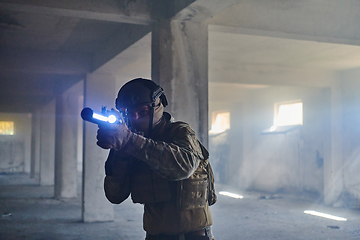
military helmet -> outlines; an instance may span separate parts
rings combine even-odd
[[[122,108],[136,108],[141,106],[148,105],[154,107],[157,99],[160,98],[164,108],[168,103],[162,87],[157,84],[151,80],[141,78],[137,78],[128,82],[122,86],[118,93],[115,103],[117,109],[119,110]]]

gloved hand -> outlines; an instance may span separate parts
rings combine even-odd
[[[111,124],[103,125],[99,126],[99,128],[97,132],[97,145],[104,149],[113,149],[119,151],[124,147],[129,140],[132,134],[133,134],[126,125],[127,124],[124,123],[120,124]]]

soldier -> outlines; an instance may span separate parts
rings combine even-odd
[[[213,175],[208,159],[209,153],[196,137],[195,133],[186,122],[173,122],[171,115],[163,110],[168,104],[162,88],[154,82],[150,80],[138,78],[128,82],[120,89],[116,102],[116,107],[122,114],[126,123],[109,126],[100,126],[97,137],[99,146],[105,149],[111,149],[105,165],[106,176],[104,182],[105,195],[111,203],[119,204],[128,198],[131,193],[132,202],[144,204],[143,227],[146,232],[146,240],[209,240],[213,239],[211,228],[213,221],[209,206],[216,202]]]

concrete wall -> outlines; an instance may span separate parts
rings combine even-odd
[[[215,111],[231,111],[231,129],[220,137],[214,138],[210,136],[210,157],[218,182],[224,182],[245,189],[273,192],[283,191],[290,192],[307,192],[331,205],[356,207],[360,206],[360,151],[359,137],[360,133],[360,84],[358,80],[360,75],[360,69],[351,69],[346,71],[336,72],[333,77],[333,84],[328,87],[293,87],[211,83],[209,89],[210,102],[209,121],[211,127],[211,114]],[[301,99],[303,103],[303,127],[285,134],[261,134],[262,131],[272,126],[274,115],[274,103],[294,100]]]
[[[10,136],[0,135],[0,172],[7,172],[5,173],[14,172],[30,172],[31,152],[31,114],[2,113],[0,113],[0,121],[14,121],[14,135]]]
[[[330,90],[325,88],[273,87],[232,84],[220,87],[219,84],[210,84],[210,113],[217,110],[230,110],[231,116],[231,128],[227,137],[228,146],[230,150],[225,168],[227,173],[225,182],[245,189],[252,189],[273,192],[282,190],[291,191],[310,191],[318,195],[323,193],[323,169],[324,151],[329,149],[329,139],[326,135],[330,133]],[[274,117],[274,103],[293,100],[302,99],[304,106],[304,125],[299,129],[286,134],[272,134],[267,135],[261,134],[262,131],[272,126]],[[216,153],[216,146],[210,144],[210,153]],[[213,171],[218,172],[218,167],[215,162]]]
[[[326,133],[330,131],[330,112],[329,103],[330,99],[326,90],[314,88],[274,87],[270,87],[267,89],[255,90],[248,99],[244,113],[246,119],[244,125],[245,138],[246,144],[244,147],[244,165],[241,171],[241,178],[244,180],[239,184],[244,187],[274,192],[279,190],[296,191],[306,190],[322,194],[323,190],[323,166],[324,146],[329,144],[326,137]],[[274,113],[274,103],[294,100],[301,99],[303,103],[303,127],[286,134],[271,134],[263,135],[259,133],[273,125]]]

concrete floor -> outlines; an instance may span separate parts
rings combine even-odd
[[[129,200],[120,205],[115,205],[115,221],[111,222],[87,223],[81,223],[81,199],[56,200],[51,198],[53,191],[53,187],[41,187],[36,184],[36,179],[30,180],[26,174],[0,175],[0,240],[28,239],[33,240],[51,239],[82,240],[102,239],[139,240],[144,239],[144,233],[142,229],[142,205],[134,204]],[[244,195],[244,199],[235,199],[224,196],[218,194],[218,201],[212,208],[214,223],[213,230],[216,240],[255,239],[360,239],[360,210],[337,208],[331,208],[315,203],[308,198],[284,194],[268,195],[261,193],[237,191]],[[345,223],[304,214],[303,211],[309,209],[327,213],[347,218]],[[238,191],[227,186],[217,185],[217,191],[224,190]]]

